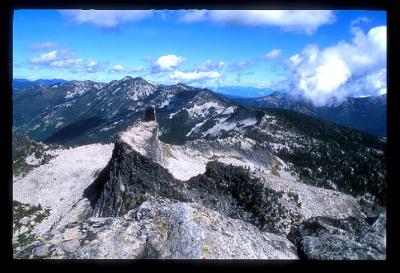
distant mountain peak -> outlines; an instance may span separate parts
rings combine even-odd
[[[74,85],[89,84],[94,83],[93,81],[89,80],[74,80],[64,83],[67,84]]]
[[[132,77],[128,75],[129,76],[126,76],[120,80],[114,81],[109,82],[111,83],[115,82],[130,83],[137,84],[137,83],[141,84],[148,85],[158,86],[159,85],[151,81],[145,79],[141,77]]]
[[[178,82],[180,83],[175,84],[174,86],[175,86],[182,89],[189,90],[194,88],[192,87],[191,87],[185,84]]]
[[[122,81],[128,81],[134,79],[130,76],[125,76],[125,77],[120,80]]]
[[[147,80],[141,77],[132,77],[128,75],[126,76],[119,81],[128,81],[143,82],[150,83]]]
[[[278,91],[274,91],[274,92],[267,96],[274,97],[281,97],[279,98],[284,97],[285,97],[289,94],[282,92]]]

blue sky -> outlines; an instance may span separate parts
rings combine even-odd
[[[342,93],[345,86],[361,89],[368,85],[378,85],[374,93],[384,93],[382,85],[376,84],[378,78],[382,83],[382,74],[386,74],[386,56],[382,57],[386,50],[386,13],[381,11],[212,11],[199,10],[173,11],[126,11],[60,10],[17,10],[14,14],[13,42],[14,78],[55,78],[102,81],[106,82],[126,76],[141,76],[156,83],[172,84],[180,81],[194,86],[211,87],[231,85],[296,89],[298,93],[311,97],[318,93]],[[340,67],[345,72],[333,79],[333,86],[326,86],[318,75],[326,76],[331,68],[335,70]],[[378,52],[372,57],[366,56],[369,49]],[[310,60],[313,53],[318,61]],[[357,91],[360,95],[369,95],[362,91]]]

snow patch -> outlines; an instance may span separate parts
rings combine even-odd
[[[257,120],[256,118],[249,118],[247,119],[241,120],[239,123],[239,125],[246,127],[249,126],[256,124]]]
[[[157,106],[160,108],[162,108],[168,105],[169,105],[171,98],[175,95],[171,94],[168,94],[164,100]]]
[[[209,120],[210,119],[205,119],[204,121],[195,125],[186,135],[187,138],[189,136],[199,128]]]
[[[210,109],[213,108],[215,109],[215,112],[219,114],[225,110],[225,107],[216,102],[212,101],[211,101],[198,105],[199,104],[194,104],[192,108],[186,109],[186,110],[192,118],[193,117],[197,117],[195,118],[203,117],[203,118],[207,116],[210,112]]]
[[[171,119],[181,111],[181,110],[178,111],[174,113],[172,113],[169,115],[169,119]]]
[[[36,158],[35,153],[33,153],[25,158],[25,162],[29,165],[36,165],[40,164],[40,159]]]
[[[55,128],[57,128],[61,127],[64,123],[65,122],[59,121],[58,121],[55,126]]]
[[[210,141],[201,139],[193,141],[188,141],[183,145],[173,145],[162,143],[161,144],[164,153],[161,165],[168,169],[171,174],[176,178],[185,181],[197,175],[205,172],[207,163],[211,161],[216,161],[227,164],[231,164],[235,166],[248,167],[252,170],[257,170],[261,169],[266,171],[270,168],[269,159],[261,160],[254,159],[253,152],[251,149],[255,141],[247,138],[242,139],[234,138],[227,138]]]
[[[105,127],[101,129],[100,128],[100,132],[103,132],[111,130],[113,127]]]
[[[235,111],[237,107],[230,106],[226,108],[220,113],[223,114],[231,114],[235,112],[233,111]]]
[[[205,136],[209,134],[212,136],[216,136],[217,134],[223,130],[224,130],[228,131],[233,129],[238,126],[237,125],[236,123],[226,122],[225,121],[229,118],[228,117],[224,118],[219,119],[217,123],[211,128],[206,131],[203,135]]]
[[[36,125],[31,129],[34,130],[40,127],[40,125],[38,124]]]
[[[125,88],[127,91],[127,98],[133,101],[138,101],[138,100],[148,96],[154,92],[157,88],[157,87],[151,84],[144,83],[134,82],[135,83],[129,86],[124,86],[124,90]]]

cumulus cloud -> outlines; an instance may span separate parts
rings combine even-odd
[[[127,68],[120,64],[116,64],[118,65],[113,66],[111,70],[111,72],[122,73],[131,73],[140,72],[144,70],[144,68],[142,67],[137,67]]]
[[[387,71],[386,67],[376,71],[372,73],[368,74],[348,83],[346,87],[349,94],[353,97],[362,97],[371,96],[382,95],[387,93]]]
[[[30,45],[29,44],[29,49],[33,50],[37,50],[50,49],[54,48],[58,46],[58,43],[54,42],[51,42],[47,41],[49,42],[38,43],[34,43]]]
[[[70,51],[62,50],[54,50],[49,52],[38,55],[40,56],[34,57],[29,59],[29,62],[32,64],[49,67],[52,68],[67,68],[75,65],[79,65],[83,63],[83,59],[81,58],[75,58],[74,54]]]
[[[183,72],[176,70],[170,75],[170,79],[178,80],[186,82],[199,81],[203,81],[203,80],[219,78],[221,76],[219,72],[215,71],[196,71],[198,70],[193,71]]]
[[[125,70],[124,66],[123,66],[119,64],[114,66],[113,66],[112,70],[115,72],[121,73],[119,72],[124,72]]]
[[[260,58],[263,60],[266,60],[267,61],[275,59],[281,56],[282,54],[282,50],[280,49],[272,49],[272,50]]]
[[[87,62],[87,63],[84,68],[87,73],[93,73],[98,72],[104,70],[104,69],[106,65],[104,62],[97,61],[93,59],[89,59]]]
[[[314,45],[307,45],[300,54],[293,55],[288,61],[288,66],[291,72],[290,76],[292,85],[291,87],[292,91],[312,101],[316,106],[320,106],[343,101],[346,97],[355,95],[355,93],[366,92],[370,94],[380,94],[386,91],[386,26],[380,26],[370,29],[366,35],[360,28],[353,28],[352,31],[354,36],[351,42],[342,41],[335,45],[322,49]],[[357,86],[358,91],[353,87]],[[363,89],[369,91],[360,91]]]
[[[54,50],[49,52],[41,54],[35,57],[28,59],[28,63],[34,66],[33,68],[38,68],[61,69],[67,69],[74,72],[82,72],[93,73],[98,72],[104,70],[107,64],[104,62],[95,60],[90,58],[86,61],[82,58],[77,58],[72,51],[68,50]]]
[[[323,25],[332,23],[335,19],[333,12],[328,10],[248,10],[190,10],[182,12],[178,20],[182,22],[189,23],[203,21],[208,21],[219,24],[241,25],[248,26],[273,26],[280,27],[284,30],[310,34],[314,33],[317,28]]]
[[[131,22],[136,22],[144,19],[153,16],[154,11],[150,10],[64,10],[59,12],[73,22],[77,24],[83,24],[85,23],[92,24],[99,27],[107,29],[111,29],[115,28],[124,23]]]
[[[300,64],[303,59],[300,54],[296,54],[292,56],[291,56],[287,62],[289,65],[290,66],[295,67]]]
[[[183,57],[178,56],[174,55],[163,55],[165,56],[160,56],[156,61],[153,67],[152,68],[152,72],[155,73],[166,71],[170,71],[176,68],[182,64],[185,60],[185,58]]]

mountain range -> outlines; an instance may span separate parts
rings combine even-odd
[[[35,80],[19,79],[13,79],[13,81],[12,83],[13,89],[18,89],[31,87],[31,86],[39,84],[48,84],[63,83],[67,82],[67,80],[61,79],[41,79]]]
[[[233,98],[231,99],[243,105],[264,108],[279,108],[294,111],[315,117],[369,133],[377,136],[386,137],[387,131],[387,98],[386,94],[377,96],[354,98],[349,98],[337,105],[317,107],[313,105],[311,101],[299,98],[293,98],[290,94],[281,92],[275,92],[267,96],[256,98]]]
[[[101,258],[235,258],[252,258],[383,259],[385,254],[386,162],[386,139],[293,111],[277,108],[249,107],[206,89],[191,87],[183,84],[161,85],[128,76],[108,83],[81,81],[37,85],[13,91],[13,131],[14,211],[18,212],[14,225],[14,251],[16,257]],[[143,110],[150,105],[154,111],[154,120],[144,119]]]

